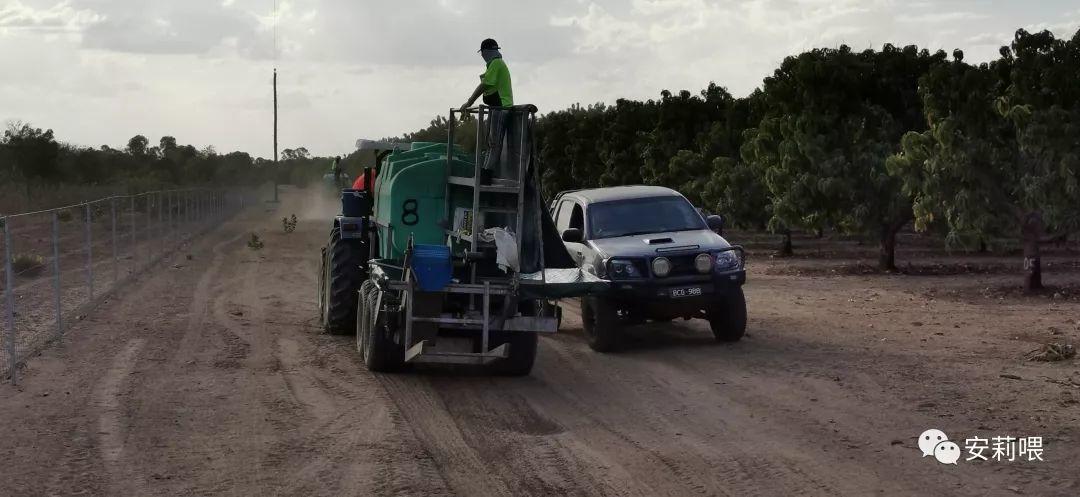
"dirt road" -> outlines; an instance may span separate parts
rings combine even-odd
[[[418,496],[617,495],[621,496],[760,495],[1079,495],[1080,479],[1080,373],[1075,362],[1045,364],[1022,361],[1022,354],[1051,333],[1076,342],[1080,304],[948,300],[925,293],[941,281],[914,277],[803,277],[752,275],[747,290],[751,319],[749,336],[737,345],[717,345],[701,322],[647,325],[633,330],[627,350],[606,356],[591,352],[581,340],[576,306],[567,303],[563,332],[542,339],[537,365],[531,377],[505,378],[436,369],[377,376],[363,370],[349,338],[322,335],[314,325],[316,260],[326,230],[321,222],[303,220],[295,234],[282,233],[279,218],[290,213],[287,204],[275,213],[250,212],[203,237],[153,278],[148,276],[77,324],[63,342],[31,360],[20,387],[0,386],[0,495],[385,495]],[[939,428],[960,444],[966,437],[1042,436],[1044,461],[986,461],[944,465],[920,453],[915,440],[927,428]],[[255,226],[266,246],[256,253],[244,243]]]

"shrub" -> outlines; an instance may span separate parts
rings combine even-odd
[[[12,268],[14,273],[19,276],[30,278],[37,277],[44,271],[46,262],[44,257],[32,254],[16,254],[12,261]]]
[[[294,213],[290,218],[282,218],[283,229],[285,233],[291,233],[295,231],[298,220]]]
[[[256,251],[264,248],[264,244],[255,233],[252,233],[247,245],[249,248]]]

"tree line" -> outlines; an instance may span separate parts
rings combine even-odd
[[[104,185],[125,185],[132,193],[180,186],[203,185],[255,185],[270,181],[303,186],[318,179],[330,170],[331,157],[313,157],[305,147],[289,148],[282,151],[277,168],[273,167],[273,160],[253,157],[245,152],[218,153],[213,147],[198,148],[192,145],[181,144],[172,136],[161,137],[155,145],[144,135],[133,136],[122,150],[105,145],[97,148],[85,147],[59,142],[51,129],[40,129],[27,122],[9,122],[0,140],[0,185],[45,186],[63,184]]]

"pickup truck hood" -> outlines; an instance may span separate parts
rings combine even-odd
[[[700,230],[669,232],[588,240],[602,257],[645,257],[654,256],[670,251],[674,253],[715,250],[727,248],[731,245],[721,236],[707,229]]]

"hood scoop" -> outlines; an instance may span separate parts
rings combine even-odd
[[[673,239],[665,237],[666,238],[657,238],[645,239],[645,242],[650,245],[673,243]]]
[[[657,248],[656,253],[660,254],[664,254],[668,253],[688,251],[698,250],[701,247],[698,245],[681,245],[681,246]]]

